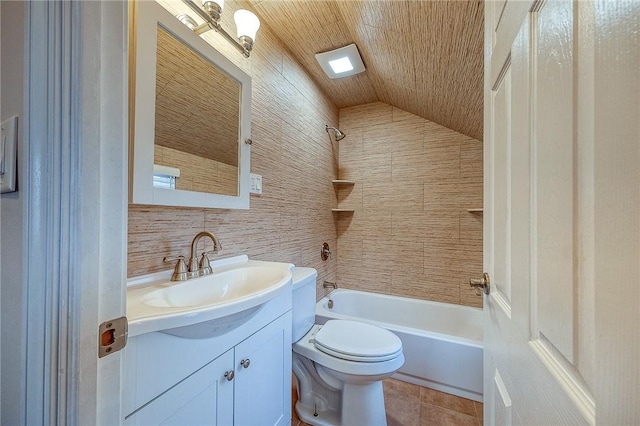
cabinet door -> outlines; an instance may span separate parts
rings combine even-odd
[[[125,419],[125,426],[140,425],[231,425],[233,421],[233,394],[234,382],[226,379],[224,375],[226,371],[233,369],[233,350],[229,350],[167,391],[133,414]],[[162,375],[162,370],[157,373]]]
[[[290,421],[291,415],[291,313],[288,312],[238,345],[235,350],[235,368],[237,373],[235,382],[235,402],[234,413],[236,426],[245,425],[286,425]]]

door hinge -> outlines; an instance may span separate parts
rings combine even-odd
[[[99,325],[98,342],[98,354],[99,358],[109,355],[118,351],[125,347],[128,333],[128,319],[124,316],[119,318],[106,321]]]

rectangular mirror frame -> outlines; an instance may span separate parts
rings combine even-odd
[[[134,118],[130,122],[129,177],[129,202],[139,204],[234,209],[249,209],[250,145],[244,142],[250,138],[251,110],[251,77],[189,29],[154,1],[139,1],[134,4],[130,25],[131,46],[135,53],[130,52],[130,81],[136,81],[130,91],[130,115]],[[217,67],[236,80],[241,86],[240,113],[240,133],[238,143],[238,195],[236,196],[157,188],[153,186],[156,81],[156,49],[158,24],[182,41]],[[136,64],[145,64],[140,68]]]

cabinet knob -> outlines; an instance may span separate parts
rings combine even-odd
[[[233,380],[235,375],[233,370],[230,370],[224,373],[224,377],[229,381],[231,381]]]
[[[247,368],[250,366],[250,359],[244,359],[240,362],[242,366],[242,367]]]

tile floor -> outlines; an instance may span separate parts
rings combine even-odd
[[[483,426],[483,404],[467,399],[444,393],[393,379],[387,379],[383,382],[388,426]],[[291,426],[309,426],[298,419],[294,408],[291,413],[293,417]],[[297,397],[295,386],[295,381],[292,380],[292,399],[294,407]]]

